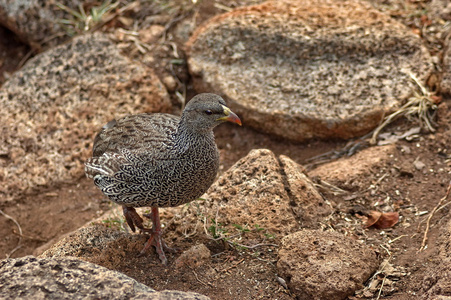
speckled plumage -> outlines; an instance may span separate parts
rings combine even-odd
[[[214,138],[212,128],[224,121],[217,121],[217,114],[206,115],[204,110],[210,110],[222,115],[224,102],[219,96],[211,94],[201,94],[208,98],[196,98],[189,102],[182,118],[167,114],[143,114],[128,116],[116,121],[109,122],[95,138],[93,149],[93,157],[86,162],[86,173],[88,177],[93,178],[96,185],[114,202],[130,207],[154,206],[159,207],[176,206],[193,200],[201,196],[208,189],[215,179],[219,166],[219,153]],[[189,124],[196,122],[196,118],[200,120],[198,124]]]
[[[135,229],[133,223],[142,229],[139,219],[134,211],[133,207],[149,206],[153,208],[175,206],[191,201],[201,196],[211,185],[214,181],[219,167],[219,153],[214,139],[213,128],[223,122],[228,121],[241,124],[239,118],[227,108],[225,102],[220,96],[212,94],[200,94],[193,98],[187,105],[180,117],[167,114],[142,114],[127,116],[117,121],[113,120],[104,126],[94,140],[93,155],[85,164],[85,172],[109,199],[125,207],[124,213],[131,228]]]

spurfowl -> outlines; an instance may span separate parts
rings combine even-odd
[[[205,93],[197,95],[186,105],[181,117],[161,113],[132,115],[107,123],[94,139],[93,156],[85,164],[86,175],[94,180],[95,185],[112,201],[122,205],[125,218],[131,229],[135,232],[135,226],[142,230],[151,234],[141,253],[147,251],[151,245],[155,246],[157,252],[163,264],[168,262],[163,250],[170,250],[161,237],[161,228],[158,207],[177,206],[191,201],[204,194],[214,181],[219,167],[219,153],[214,139],[213,128],[226,121],[241,125],[240,118],[227,107],[224,100],[218,95]],[[134,207],[151,207],[150,217],[154,226],[150,229],[143,227],[143,220],[137,213]]]

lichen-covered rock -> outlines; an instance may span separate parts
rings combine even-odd
[[[57,45],[68,38],[67,32],[58,20],[67,18],[68,13],[60,9],[55,3],[57,1],[25,0],[0,0],[0,24],[8,28],[18,36],[22,41],[39,50],[45,47]],[[79,6],[83,4],[83,1],[77,0],[59,0],[58,2],[63,4],[77,11]]]
[[[70,256],[83,258],[95,262],[92,258],[101,255],[106,251],[112,243],[121,239],[127,239],[127,242],[131,244],[130,235],[125,232],[113,228],[95,223],[89,226],[85,226],[63,237],[52,246],[41,254],[40,257],[51,257],[56,258]],[[114,251],[123,252],[127,249],[121,249],[121,247],[112,247]],[[116,256],[120,257],[120,252]]]
[[[172,227],[179,235],[185,232],[192,232],[199,228],[205,227],[210,229],[210,234],[220,236],[225,230],[230,235],[238,234],[244,229],[258,232],[260,228],[266,233],[281,237],[294,232],[303,227],[314,228],[320,228],[319,220],[330,212],[330,208],[321,196],[315,189],[312,182],[302,173],[302,167],[287,157],[278,158],[268,149],[257,149],[249,152],[249,154],[238,161],[218,179],[201,199],[194,202],[181,213],[173,213],[171,217],[173,223]],[[246,240],[253,239],[253,242],[260,237],[247,233],[241,239]],[[163,217],[174,209],[162,210]]]
[[[299,229],[300,225],[291,211],[290,199],[286,191],[281,167],[274,153],[266,149],[253,150],[246,156],[238,161],[213,184],[206,194],[205,208],[207,208],[206,215],[215,218],[217,213],[217,222],[233,228],[233,224],[243,226],[247,224],[251,229],[257,225],[273,233],[286,235]]]
[[[313,183],[310,179],[304,172],[305,172],[301,165],[298,164],[286,156],[282,155],[278,158],[283,169],[283,174],[285,175],[286,185],[286,190],[289,196],[292,209],[302,227],[315,227],[315,223],[317,223],[320,217],[324,217],[331,213],[331,207],[325,203],[324,199],[315,187]]]
[[[171,104],[167,91],[152,70],[121,55],[118,48],[105,36],[99,33],[77,37],[68,43],[38,55],[32,59],[19,71],[14,74],[0,89],[0,106],[2,110],[0,117],[0,155],[5,158],[0,161],[0,194],[3,199],[9,199],[13,196],[42,185],[47,185],[69,180],[83,176],[83,163],[90,155],[93,138],[103,125],[112,119],[139,112],[149,112],[170,111]]]
[[[409,94],[414,86],[409,74],[425,79],[432,68],[430,55],[422,44],[420,38],[403,25],[371,7],[368,3],[356,0],[337,1],[329,0],[280,0],[266,2],[260,5],[236,9],[226,14],[215,17],[196,30],[187,44],[189,58],[188,65],[198,91],[214,90],[224,95],[233,110],[239,114],[245,124],[265,132],[298,141],[314,138],[348,138],[361,135],[373,129],[387,113],[395,109]]]
[[[25,257],[0,261],[0,276],[2,283],[0,287],[0,298],[5,299],[118,299],[143,299],[166,300],[170,299],[185,300],[191,299],[206,300],[210,298],[199,294],[189,292],[171,291],[164,291],[158,292],[121,273],[90,263],[69,257],[53,259],[47,258],[37,258],[29,256]]]
[[[378,264],[376,253],[364,245],[350,238],[336,232],[327,232],[319,230],[303,230],[285,237],[279,250],[279,259],[277,263],[278,274],[285,279],[291,292],[295,294],[298,299],[318,300],[322,299],[335,300],[344,299],[358,289],[363,287],[363,283],[377,270]]]

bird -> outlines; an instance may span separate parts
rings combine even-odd
[[[180,116],[164,113],[145,113],[126,116],[109,122],[98,132],[94,139],[92,155],[85,163],[85,172],[87,177],[93,179],[94,184],[112,201],[121,205],[126,222],[134,233],[136,228],[151,235],[139,255],[143,255],[153,245],[162,263],[167,264],[166,251],[174,252],[175,250],[167,246],[162,237],[162,231],[159,214],[159,208],[176,206],[190,202],[202,196],[215,181],[219,167],[219,151],[216,144],[213,129],[221,123],[228,122],[242,125],[240,118],[229,108],[221,96],[210,93],[202,93],[195,96],[187,103]],[[152,222],[152,228],[144,228],[142,219],[136,211],[135,207],[151,207],[150,214],[146,215]]]

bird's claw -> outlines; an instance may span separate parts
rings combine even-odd
[[[153,229],[149,228],[145,228],[143,225],[143,220],[136,211],[135,209],[136,208],[123,206],[123,213],[127,223],[132,231],[135,232],[136,230],[135,226],[139,229],[141,233],[145,232],[147,233],[151,233]]]
[[[153,226],[152,228],[145,228],[143,225],[143,219],[141,218],[133,207],[129,207],[123,206],[123,212],[127,223],[133,232],[135,232],[135,226],[142,232],[146,233],[150,233],[150,236],[144,247],[138,256],[140,257],[144,255],[151,246],[154,246],[159,257],[161,261],[164,265],[167,265],[167,259],[165,253],[166,251],[177,254],[178,250],[173,248],[168,247],[167,245],[161,237],[162,235],[162,231],[157,208],[152,208],[152,212],[149,214],[144,214],[144,216],[152,220]]]

